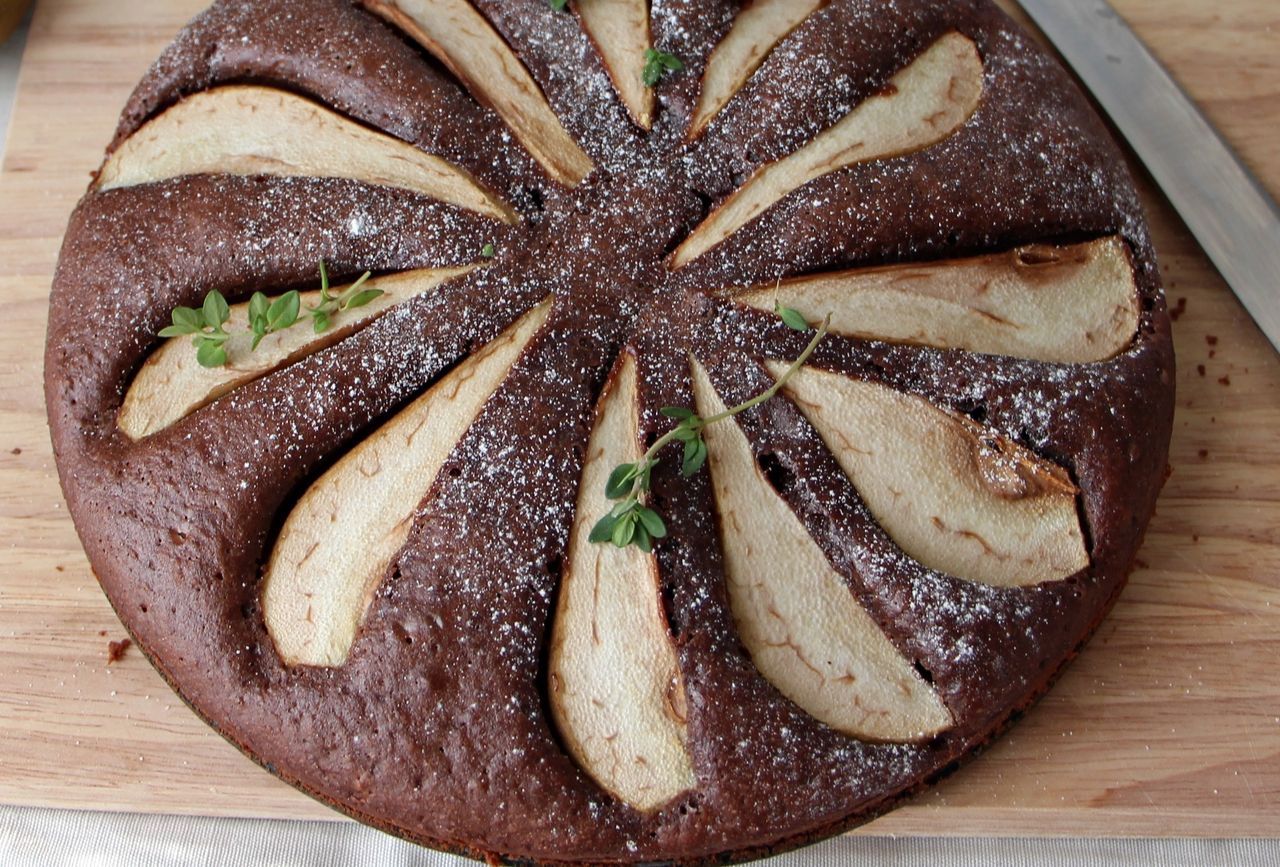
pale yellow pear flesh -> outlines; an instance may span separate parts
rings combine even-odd
[[[959,260],[872,268],[806,277],[752,289],[736,297],[761,310],[773,310],[776,302],[797,310],[810,321],[819,321],[830,312],[832,334],[1003,355],[1056,363],[1087,363],[1109,359],[1131,346],[1139,321],[1139,298],[1129,251],[1122,239],[1111,237],[1072,246],[1032,245],[1004,253]]]
[[[934,689],[917,672],[860,604],[789,506],[773,488],[756,462],[747,438],[733,420],[707,426],[704,436],[709,450],[709,462],[723,546],[728,596],[738,631],[760,674],[805,712],[838,731],[868,741],[905,742],[926,739],[954,725],[952,716]],[[693,378],[698,413],[705,418],[726,409],[703,368],[694,361]]]
[[[575,519],[552,632],[549,669],[549,691],[552,713],[563,741],[579,765],[606,791],[641,812],[654,811],[697,783],[686,750],[686,705],[683,683],[661,606],[656,557],[633,546],[621,549],[610,543],[598,544],[588,541],[593,525],[616,504],[605,497],[606,482],[615,465],[637,461],[641,455],[637,434],[636,369],[634,358],[626,356],[602,399],[581,478]]]
[[[885,92],[866,99],[841,120],[791,155],[761,167],[683,242],[672,257],[672,267],[680,268],[717,246],[790,193],[817,178],[858,163],[899,156],[930,147],[951,136],[966,123],[978,107],[983,89],[983,65],[976,46],[969,38],[953,33],[944,36],[894,77]]]
[[[689,137],[694,138],[701,134],[711,122],[751,77],[774,48],[812,13],[826,4],[830,0],[755,0],[746,5],[737,15],[729,32],[716,47],[709,58],[703,78],[700,96],[691,126]]]
[[[576,0],[574,7],[586,30],[593,40],[618,93],[634,122],[647,131],[652,125],[655,100],[653,90],[644,84],[645,51],[651,47],[649,0]]]
[[[1068,577],[1087,567],[1090,562],[1077,510],[1078,491],[1064,470],[961,416],[942,410],[922,398],[806,366],[783,387],[822,438],[881,526],[905,553],[927,567],[963,579],[999,587],[1029,586]],[[770,361],[770,372],[780,377],[788,365]]]
[[[266,175],[340,178],[410,190],[512,225],[520,220],[513,210],[463,169],[400,140],[360,125],[310,100],[279,89],[252,85],[230,85],[190,95],[140,127],[108,158],[98,177],[97,186],[101,191],[196,174]]]
[[[494,109],[517,139],[554,179],[568,186],[575,186],[595,168],[590,158],[569,135],[531,75],[504,40],[468,0],[362,0],[368,9],[390,21],[434,55],[471,89],[474,96]]]
[[[469,272],[475,265],[455,268],[417,270],[376,278],[365,284],[367,288],[380,290],[384,293],[360,308],[333,313],[330,328],[318,334],[305,317],[292,327],[264,337],[256,350],[252,348],[247,302],[230,306],[230,318],[223,328],[233,335],[224,345],[228,363],[212,369],[199,365],[190,337],[169,338],[150,355],[130,384],[117,419],[120,430],[134,441],[156,433],[241,386],[339,342],[401,302],[433,290],[442,283]],[[320,291],[300,293],[302,311],[320,305]],[[332,288],[331,295],[341,295],[349,286]]]
[[[346,660],[374,591],[407,539],[420,505],[450,454],[545,321],[551,306],[550,300],[534,309],[358,444],[309,487],[287,517],[271,553],[264,578],[262,604],[265,623],[279,655],[286,665],[341,666]]]

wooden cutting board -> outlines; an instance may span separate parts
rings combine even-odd
[[[939,835],[1280,835],[1280,363],[1160,196],[1146,186],[1147,198],[1176,324],[1179,400],[1169,480],[1131,585],[1090,646],[1054,690],[1009,735],[934,791],[869,827],[867,833]],[[97,165],[126,96],[152,59],[205,0],[40,0],[32,27],[0,182],[0,651],[0,803],[227,816],[337,818],[333,813],[272,778],[211,732],[174,696],[135,649],[108,666],[108,641],[125,635],[89,570],[59,492],[44,419],[40,362],[49,286],[64,222]],[[1280,5],[1271,0],[1124,0],[1118,4],[1274,192],[1280,194],[1280,157],[1273,140],[1280,123]]]

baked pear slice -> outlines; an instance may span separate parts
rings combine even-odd
[[[362,0],[365,7],[397,26],[448,67],[480,101],[492,107],[512,131],[516,138],[555,180],[573,188],[594,170],[594,163],[567,132],[527,69],[489,22],[468,0]]]
[[[252,349],[253,334],[249,331],[249,303],[232,304],[226,328],[233,335],[224,346],[228,361],[220,367],[207,368],[200,365],[188,337],[171,337],[149,356],[130,384],[117,419],[120,430],[134,441],[155,434],[244,384],[282,368],[341,341],[393,307],[472,270],[475,265],[452,268],[415,270],[377,278],[365,284],[384,293],[359,308],[333,313],[331,326],[320,334],[304,323],[264,336],[256,349]],[[319,305],[320,290],[300,294],[301,309]],[[341,295],[349,286],[336,287],[334,294]]]
[[[461,168],[402,141],[349,120],[311,100],[279,89],[252,85],[228,85],[188,96],[142,126],[110,155],[98,175],[97,188],[104,191],[187,175],[208,173],[345,178],[375,185],[404,188],[512,225],[520,221],[514,210]]]
[[[844,336],[966,350],[1063,364],[1096,362],[1114,357],[1131,345],[1139,325],[1139,297],[1128,247],[1121,238],[1109,237],[1077,245],[1034,244],[997,254],[958,260],[889,266],[816,275],[758,287],[737,295],[737,299],[761,310],[772,311],[777,303],[794,309],[813,322],[831,313],[830,331]]]
[[[671,265],[679,269],[720,244],[787,195],[815,179],[854,164],[904,155],[940,143],[960,129],[978,108],[983,88],[983,65],[976,46],[969,38],[954,32],[940,38],[893,78],[885,91],[862,102],[845,117],[791,155],[761,167],[684,240],[672,256]]]
[[[547,318],[552,302],[548,300],[527,314],[354,447],[307,489],[286,519],[271,553],[263,580],[262,609],[267,629],[284,664],[337,667],[345,663],[372,595],[408,537],[417,512],[444,463]]]
[[[963,416],[940,409],[924,399],[883,386],[804,366],[782,388],[816,429],[879,523],[905,553],[929,568],[970,581],[1001,587],[1030,586],[1071,576],[1090,565],[1077,507],[1078,490],[1064,470]],[[774,377],[781,377],[788,366],[775,360],[767,365]]]
[[[643,81],[646,51],[651,47],[649,0],[576,0],[573,6],[596,47],[623,103],[636,124],[647,131],[652,127],[655,103],[654,90]]]
[[[701,91],[688,137],[697,138],[752,76],[776,46],[780,42],[814,12],[830,0],[755,0],[744,6],[735,19],[729,32],[713,51],[708,60],[702,83]]]
[[[564,743],[577,762],[603,789],[641,812],[653,811],[697,784],[686,749],[686,703],[682,679],[662,608],[656,557],[634,545],[623,548],[589,541],[594,523],[616,505],[605,496],[606,483],[614,466],[641,458],[637,429],[636,362],[629,354],[623,357],[600,403],[596,425],[589,441],[550,644],[549,693],[552,713]]]
[[[758,465],[747,438],[734,421],[728,420],[704,428],[723,549],[728,595],[737,630],[760,673],[805,712],[840,732],[868,741],[905,742],[924,740],[952,726],[953,718],[935,690],[893,644],[859,602]],[[726,410],[701,364],[692,364],[694,391],[699,415],[706,418]]]

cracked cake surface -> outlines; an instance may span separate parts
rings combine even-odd
[[[987,0],[571,0],[563,11],[542,0],[222,0],[191,22],[144,77],[66,234],[51,299],[44,384],[62,487],[94,570],[133,639],[185,700],[218,731],[281,778],[356,818],[423,844],[480,857],[541,862],[725,861],[781,851],[865,822],[956,766],[1038,697],[1092,632],[1122,588],[1164,477],[1173,408],[1173,348],[1153,250],[1124,158],[1067,73]],[[645,546],[594,541],[593,526],[616,504],[605,482],[677,425],[671,406],[709,418],[782,384],[776,396],[704,429],[706,467],[683,475],[678,442],[658,453],[645,501],[666,522]],[[229,302],[224,363],[205,366],[187,338],[156,335],[215,290]],[[281,299],[296,291],[302,321],[253,338],[254,292]],[[331,278],[340,298],[372,286],[374,297],[315,319]]]

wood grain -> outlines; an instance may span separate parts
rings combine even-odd
[[[1002,741],[932,792],[866,829],[881,834],[1269,835],[1280,834],[1280,374],[1279,362],[1162,199],[1148,187],[1147,200],[1172,304],[1186,307],[1174,326],[1179,355],[1179,402],[1169,480],[1134,578],[1114,613],[1055,690]],[[136,650],[107,666],[107,642],[124,634],[89,570],[59,493],[44,419],[40,365],[47,295],[62,229],[112,133],[118,110],[145,67],[204,0],[134,0],[105,7],[94,0],[41,0],[33,23],[0,180],[0,296],[5,302],[0,371],[0,803],[217,815],[334,818],[335,814],[278,782],[213,734],[175,698]],[[1274,193],[1280,192],[1280,155],[1273,146],[1280,119],[1280,13],[1274,0],[1124,0],[1117,4]]]

